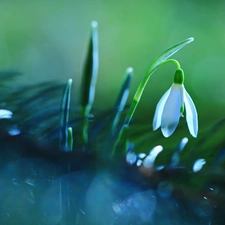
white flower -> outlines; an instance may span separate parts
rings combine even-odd
[[[180,116],[184,116],[182,114],[185,106],[186,114],[186,119],[188,127],[190,132],[193,137],[197,137],[198,129],[198,117],[196,109],[194,104],[190,96],[185,89],[183,84],[173,83],[173,84],[169,90],[164,94],[158,103],[156,108],[154,117],[153,122],[153,130],[154,130],[158,129],[161,125],[161,128],[162,132],[165,137],[168,137],[173,134],[179,122]]]

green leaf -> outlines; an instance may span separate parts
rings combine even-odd
[[[95,89],[98,71],[99,63],[98,42],[98,32],[97,27],[98,29],[98,23],[94,20],[91,24],[91,37],[90,37],[88,50],[85,62],[82,80],[81,95],[81,111],[84,116],[88,116],[89,113],[91,109],[92,105],[94,101]]]
[[[126,71],[125,74],[121,89],[118,96],[115,104],[114,111],[113,115],[114,117],[112,125],[112,133],[114,133],[117,127],[120,117],[121,112],[123,111],[127,101],[129,94],[131,81],[133,74],[133,68],[129,67]]]
[[[82,135],[81,140],[85,146],[88,142],[88,123],[87,119],[91,109],[94,101],[95,89],[98,71],[99,63],[98,42],[98,23],[94,20],[91,24],[91,35],[90,37],[88,50],[85,62],[82,80],[81,93],[80,106],[81,110],[81,114],[84,118],[84,121],[82,121],[81,126],[82,132],[81,130]]]
[[[70,101],[71,95],[72,79],[69,79],[65,90],[64,93],[61,108],[60,125],[60,149],[64,151],[68,151],[68,125],[69,117]]]
[[[156,67],[169,58],[177,52],[188,44],[192,42],[193,40],[194,42],[194,38],[192,37],[189,38],[184,40],[180,42],[169,48],[157,57],[156,58],[150,66],[148,70],[149,75],[153,69],[154,70]]]

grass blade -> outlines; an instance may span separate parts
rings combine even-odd
[[[66,144],[66,148],[68,151],[72,151],[73,147],[73,131],[72,127],[68,127],[67,132],[68,137],[67,140]]]
[[[121,89],[117,98],[116,103],[114,109],[114,113],[113,115],[114,117],[112,125],[112,133],[114,134],[118,124],[120,117],[122,111],[123,111],[127,101],[129,94],[131,81],[133,74],[133,68],[130,67],[129,69],[128,67],[125,73],[124,81],[123,81]]]
[[[98,25],[96,21],[93,21],[91,25],[91,36],[89,44],[88,51],[85,63],[83,75],[82,79],[81,96],[80,104],[81,110],[81,114],[84,118],[83,124],[81,125],[82,127],[82,140],[86,145],[88,141],[88,123],[87,119],[91,109],[94,101],[95,91],[96,82],[97,78],[99,62],[98,43]]]
[[[81,101],[81,108],[82,114],[87,117],[91,109],[94,99],[95,91],[95,87],[97,78],[99,62],[98,49],[98,33],[97,29],[98,25],[96,21],[93,21],[91,25],[91,36],[89,44],[88,51],[85,63],[83,75],[82,80]]]
[[[60,126],[60,149],[64,151],[68,151],[71,150],[71,144],[68,145],[68,141],[69,142],[71,143],[70,139],[72,138],[69,136],[68,135],[68,125],[69,117],[70,101],[71,95],[72,79],[69,79],[63,96],[62,104],[61,109]]]

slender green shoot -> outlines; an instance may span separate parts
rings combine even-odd
[[[89,43],[88,50],[85,62],[83,74],[82,78],[81,97],[80,101],[81,113],[85,120],[86,120],[89,114],[92,107],[94,101],[95,91],[96,82],[97,78],[99,63],[98,41],[98,23],[94,20],[91,24],[91,34]],[[83,141],[87,143],[88,136],[87,132],[88,128],[87,129],[88,123],[84,121],[83,126]]]
[[[126,69],[124,78],[121,89],[117,98],[114,109],[114,117],[112,125],[112,134],[114,134],[117,128],[118,123],[120,118],[121,112],[123,111],[127,101],[129,95],[130,89],[131,80],[133,75],[133,68],[130,67]]]
[[[67,147],[68,151],[72,151],[73,149],[73,131],[72,127],[68,127],[67,131],[68,137],[67,142],[66,145],[67,143],[66,149]]]
[[[65,89],[62,102],[61,108],[60,125],[60,149],[64,151],[68,151],[68,137],[69,139],[68,132],[68,125],[69,117],[70,101],[71,95],[72,79],[69,79],[67,83],[66,89]]]

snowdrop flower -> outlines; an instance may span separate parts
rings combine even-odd
[[[193,137],[197,137],[198,129],[198,117],[197,113],[196,108],[190,96],[185,89],[184,84],[184,74],[182,69],[177,69],[174,78],[174,82],[171,87],[162,97],[158,103],[156,108],[154,117],[153,122],[153,131],[161,127],[162,132],[165,137],[168,137],[173,134],[179,122],[181,115],[182,117],[185,109],[186,113],[186,119],[189,131]]]

